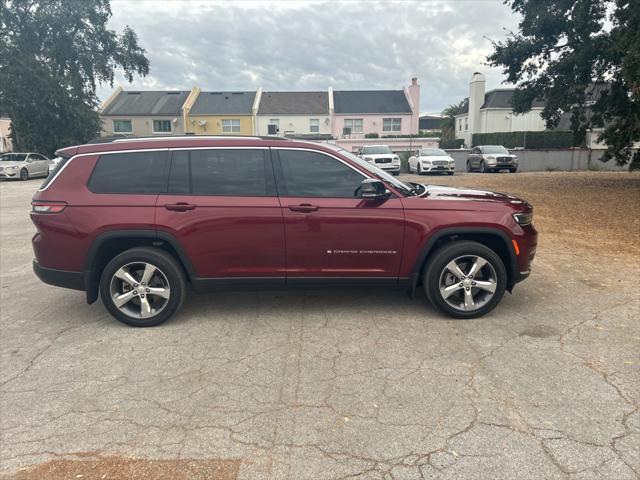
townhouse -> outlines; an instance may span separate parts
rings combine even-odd
[[[202,91],[196,86],[190,91],[125,91],[119,87],[103,104],[100,109],[103,136],[122,135],[144,136],[193,134],[198,135],[275,135],[323,140],[334,139],[362,139],[366,137],[405,136],[418,134],[419,125],[420,86],[414,76],[409,86],[399,90],[333,90],[293,92],[255,91]]]

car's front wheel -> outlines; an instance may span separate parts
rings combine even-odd
[[[29,179],[29,174],[27,169],[26,168],[22,168],[20,172],[20,179],[23,181],[25,181]]]
[[[486,173],[488,171],[485,163],[483,159],[480,164],[480,172],[482,173]]]
[[[182,268],[172,256],[159,248],[141,247],[125,251],[113,258],[104,269],[101,276],[100,287],[101,298],[108,311],[117,319],[131,326],[144,327],[159,325],[171,317],[182,306],[186,293],[186,286]]]
[[[467,319],[479,317],[491,311],[500,301],[505,291],[507,280],[506,269],[501,259],[494,251],[482,244],[471,241],[456,241],[440,248],[433,254],[424,274],[424,288],[428,298],[435,308],[446,314],[455,318]]]
[[[469,173],[473,172],[472,171],[472,169],[470,161],[467,161],[466,166],[466,171]]]

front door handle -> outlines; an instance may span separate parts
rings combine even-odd
[[[168,210],[172,211],[183,212],[196,209],[196,205],[183,202],[177,202],[179,203],[171,204],[166,204],[165,207]]]
[[[310,212],[317,211],[319,207],[314,205],[308,204],[302,204],[298,205],[291,205],[288,207],[291,211],[298,212]]]

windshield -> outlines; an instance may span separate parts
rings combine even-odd
[[[368,147],[363,147],[362,150],[362,154],[389,154],[394,153],[386,146],[370,146]]]
[[[392,185],[392,186],[406,195],[413,195],[414,193],[413,187],[399,180],[386,172],[363,160],[359,157],[348,151],[343,149],[336,149],[342,154],[366,170],[380,179]]]
[[[423,156],[448,156],[448,155],[444,150],[438,149],[424,149],[423,151],[422,149],[420,155]]]
[[[489,154],[507,154],[509,153],[507,149],[505,147],[501,146],[483,146],[482,148],[481,146],[482,153]]]
[[[0,161],[22,162],[25,161],[27,154],[13,153],[8,153],[10,154],[5,154],[0,157]]]

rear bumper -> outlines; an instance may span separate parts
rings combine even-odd
[[[77,272],[54,269],[43,267],[35,260],[33,262],[33,268],[35,273],[44,283],[65,288],[84,291],[85,289],[85,277],[83,272]]]

